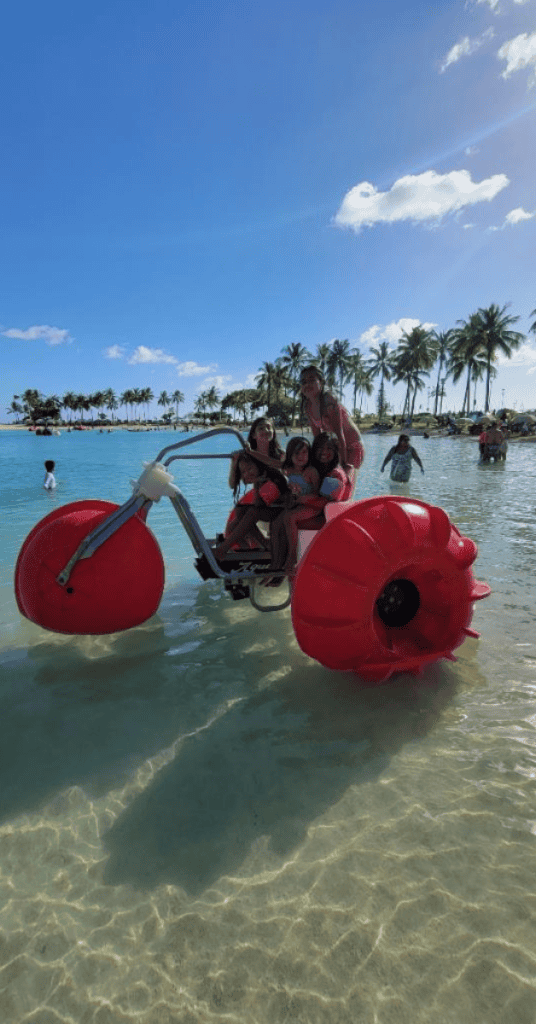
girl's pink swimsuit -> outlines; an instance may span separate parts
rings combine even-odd
[[[337,435],[340,446],[339,456],[342,463],[358,469],[362,464],[364,457],[364,449],[359,432],[351,420],[346,408],[338,403],[334,403],[329,410],[325,411],[320,420],[316,420],[308,413],[309,420],[314,437],[323,431],[333,432]]]

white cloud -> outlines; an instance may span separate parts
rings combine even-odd
[[[453,46],[447,54],[440,68],[440,73],[442,73],[451,65],[458,62],[463,57],[470,56],[478,50],[483,45],[494,37],[495,31],[491,26],[483,32],[480,36],[472,38],[466,36]]]
[[[334,219],[336,226],[352,228],[356,233],[364,226],[372,226],[378,222],[393,223],[399,221],[423,222],[427,221],[440,222],[444,216],[478,202],[491,200],[510,183],[505,174],[498,174],[479,182],[473,182],[468,171],[460,170],[442,174],[430,170],[418,175],[407,175],[397,180],[388,192],[379,192],[371,183],[364,181],[357,185],[347,193]]]
[[[530,212],[525,211],[521,206],[510,211],[505,218],[505,224],[514,225],[523,221],[531,219],[536,215],[536,211]]]
[[[510,359],[498,353],[497,364],[510,367],[523,367],[527,368],[527,373],[532,374],[536,372],[536,346],[528,341],[522,344],[518,350],[513,352]]]
[[[216,376],[211,376],[202,381],[198,390],[205,388],[209,388],[213,386],[218,390],[225,388],[232,379],[232,375],[214,375]]]
[[[16,328],[12,328],[2,332],[4,336],[16,339],[33,341],[34,340],[45,340],[46,344],[53,346],[70,343],[74,340],[67,329],[61,329],[46,325],[32,326],[25,330],[21,330]]]
[[[217,368],[217,364],[211,364],[206,366],[202,366],[193,361],[189,361],[177,364],[177,372],[179,376],[199,376],[208,374],[214,372]]]
[[[397,344],[404,333],[409,334],[414,327],[422,326],[425,330],[431,330],[438,325],[431,323],[422,323],[419,319],[403,317],[386,325],[374,325],[361,334],[359,342],[368,346],[376,346],[381,342],[386,340],[393,349]]]
[[[500,13],[499,0],[475,0],[476,4],[479,5],[484,3],[488,4],[490,10],[496,13]],[[527,0],[513,0],[513,4],[520,5],[526,4]]]
[[[135,349],[133,354],[128,360],[129,365],[146,364],[176,364],[177,360],[174,356],[166,354],[162,349],[154,349],[141,345]]]
[[[464,152],[466,156],[472,156],[478,153],[479,151],[478,147],[477,147],[473,145],[466,147],[466,148]]]
[[[104,357],[108,359],[120,359],[123,357],[125,350],[122,346],[117,345],[113,345],[105,349],[103,353]]]
[[[492,225],[487,229],[492,232],[504,230],[506,227],[515,225],[526,220],[533,219],[536,215],[536,211],[530,212],[525,211],[521,206],[512,210],[507,214],[503,223],[501,226]]]
[[[501,76],[505,79],[509,78],[513,73],[526,67],[533,66],[533,71],[529,79],[529,87],[536,84],[536,31],[530,35],[524,33],[508,41],[499,49],[497,54],[498,58],[507,62],[507,65]]]
[[[463,229],[466,230],[471,229],[475,227],[475,224],[473,223],[466,223],[462,225]]]

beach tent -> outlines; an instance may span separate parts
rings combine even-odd
[[[495,417],[494,417],[489,414],[485,414],[475,421],[478,425],[483,427],[488,426],[492,423]]]
[[[519,414],[511,421],[510,426],[519,426],[524,424],[531,425],[536,424],[536,417],[532,414],[527,413],[523,414]]]

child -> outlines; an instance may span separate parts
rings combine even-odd
[[[300,436],[291,439],[288,443],[282,468],[289,482],[290,491],[298,502],[308,495],[317,493],[320,481],[318,471],[311,465],[311,446],[305,438]]]
[[[320,477],[320,485],[319,494],[329,501],[344,501],[351,498],[354,486],[354,476],[349,474],[341,464],[338,438],[334,433],[322,432],[313,440],[312,451],[312,463],[318,469]]]
[[[56,488],[56,481],[54,476],[55,464],[54,460],[46,460],[44,464],[46,472],[43,484],[43,487],[48,490],[52,490]]]
[[[271,531],[272,553],[271,569],[288,573],[292,571],[297,559],[298,535],[299,527],[316,529],[321,527],[324,523],[323,509],[328,501],[343,501],[350,497],[353,486],[352,480],[339,461],[339,448],[337,436],[322,431],[314,440],[310,453],[310,464],[305,467],[303,472],[312,471],[309,477],[314,483],[314,491],[296,496],[297,504],[283,513],[272,525]],[[291,453],[292,469],[300,468],[295,464],[305,457],[300,453],[303,447],[303,439],[295,439],[302,443]],[[276,577],[267,579],[267,585],[279,585],[281,578]],[[295,474],[291,473],[289,477],[290,482]]]
[[[397,445],[392,447],[385,458],[381,468],[382,474],[386,464],[392,460],[392,466],[390,474],[390,479],[396,482],[406,482],[410,479],[412,467],[412,459],[417,462],[421,469],[421,473],[424,473],[423,465],[418,455],[415,450],[410,444],[410,440],[409,436],[405,434],[400,434]]]
[[[324,375],[317,366],[309,365],[302,370],[300,376],[300,384],[302,395],[302,414],[306,415],[311,429],[315,437],[328,431],[336,435],[339,447],[340,463],[354,484],[356,471],[362,464],[364,457],[364,450],[359,430],[346,409],[333,394],[325,390]]]
[[[281,472],[262,465],[246,453],[241,453],[234,461],[234,472],[230,482],[236,499],[241,482],[253,485],[253,489],[236,506],[227,524],[224,541],[215,548],[214,553],[217,560],[222,560],[230,549],[237,547],[237,542],[248,538],[247,543],[251,547],[251,540],[255,541],[257,546],[266,547],[265,539],[256,526],[258,521],[271,522],[278,516],[281,510],[280,498],[289,492],[287,481]]]
[[[273,421],[266,417],[258,417],[252,424],[248,436],[245,448],[246,453],[252,455],[256,460],[269,468],[279,470],[282,465],[284,454],[278,442]],[[240,449],[232,454],[229,478],[229,485],[233,490],[236,465],[239,456],[243,454],[244,449]]]

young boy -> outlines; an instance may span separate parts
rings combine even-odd
[[[52,490],[56,488],[56,481],[54,476],[55,462],[52,460],[46,460],[44,464],[46,472],[43,484],[43,487],[48,490]]]

